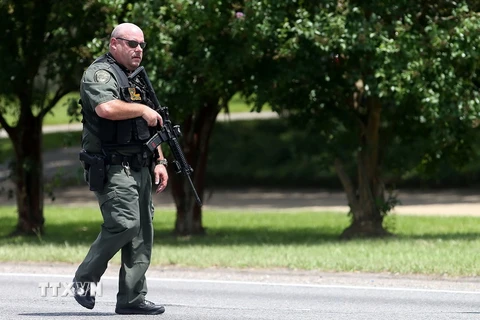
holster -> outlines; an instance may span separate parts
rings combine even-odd
[[[84,168],[88,173],[87,178],[87,182],[91,191],[102,191],[105,185],[106,181],[106,170],[105,157],[100,155],[92,154],[87,153],[85,150],[82,150],[79,155],[79,159],[83,164]]]

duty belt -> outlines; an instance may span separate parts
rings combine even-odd
[[[106,164],[113,165],[128,165],[134,170],[140,170],[141,167],[148,167],[150,166],[152,162],[152,158],[151,156],[147,158],[142,158],[142,154],[128,156],[116,154],[108,154],[106,157]]]

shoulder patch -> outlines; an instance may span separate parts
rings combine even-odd
[[[106,83],[110,80],[111,76],[111,74],[107,71],[102,69],[97,71],[96,71],[94,75],[94,81],[97,82],[102,83]]]

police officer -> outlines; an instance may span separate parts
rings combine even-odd
[[[145,274],[149,266],[153,241],[153,207],[151,193],[153,176],[157,194],[166,188],[168,179],[165,160],[159,147],[154,156],[146,148],[144,144],[155,132],[155,127],[162,124],[162,116],[149,106],[147,94],[128,77],[141,63],[145,46],[143,31],[138,26],[128,23],[124,23],[117,26],[112,32],[109,44],[109,52],[92,63],[85,72],[81,81],[80,90],[83,119],[82,148],[87,156],[102,159],[105,179],[99,179],[103,184],[98,187],[96,177],[102,174],[102,169],[92,163],[84,163],[87,183],[91,180],[90,189],[95,191],[103,218],[101,230],[85,258],[76,271],[74,279],[75,298],[79,304],[91,310],[95,304],[95,297],[90,295],[89,287],[84,284],[91,282],[97,283],[106,270],[108,261],[121,250],[121,265],[119,275],[119,285],[115,312],[119,314],[162,314],[166,309],[145,299],[147,288]]]

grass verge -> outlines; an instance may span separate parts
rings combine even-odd
[[[397,236],[389,239],[342,241],[337,237],[350,222],[345,214],[322,212],[303,212],[299,213],[215,211],[209,210],[204,213],[204,225],[209,235],[196,237],[174,237],[171,232],[175,217],[174,212],[161,210],[155,214],[154,225],[156,233],[152,264],[158,266],[257,268],[279,268],[347,272],[384,272],[404,274],[416,274],[458,276],[477,276],[479,261],[477,249],[480,244],[480,217],[441,217],[393,216],[388,218],[387,223]],[[0,261],[80,262],[99,231],[101,222],[98,208],[89,208],[49,206],[45,209],[46,225],[46,235],[35,238],[4,238],[15,226],[16,216],[15,207],[3,206],[0,210]],[[118,263],[120,258],[117,254],[112,261]]]

